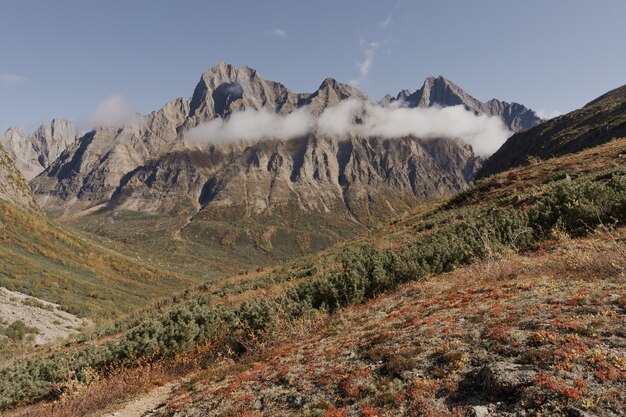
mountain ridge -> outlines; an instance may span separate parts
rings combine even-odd
[[[384,103],[400,102],[409,107],[422,107],[463,105],[467,110],[472,111],[476,114],[485,114],[500,117],[509,129],[516,132],[533,126],[540,123],[541,119],[535,112],[518,103],[510,103],[493,98],[485,102],[476,99],[450,80],[440,75],[436,77],[432,76],[427,77],[421,88],[412,93],[408,90],[403,90],[397,94],[395,98],[388,96]]]
[[[614,138],[626,136],[626,84],[608,92],[591,101],[581,108],[546,121],[539,125],[511,136],[500,149],[489,158],[477,174],[477,178],[482,178],[529,162],[529,158],[545,159],[575,152],[607,142]]]
[[[72,143],[79,139],[83,135],[75,124],[67,119],[55,118],[49,123],[42,124],[33,132],[26,134],[17,126],[11,127],[0,136],[0,143],[11,157],[20,171],[29,181],[42,172]]]

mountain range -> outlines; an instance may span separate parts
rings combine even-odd
[[[444,137],[429,139],[409,136],[393,139],[355,135],[337,136],[312,133],[285,139],[208,143],[196,143],[185,139],[188,130],[213,120],[227,120],[234,114],[248,110],[268,111],[278,115],[287,115],[305,106],[314,117],[348,99],[372,101],[358,89],[327,77],[314,93],[294,93],[279,82],[265,80],[252,68],[235,66],[223,62],[204,72],[190,99],[177,98],[159,109],[124,126],[98,126],[81,136],[75,124],[58,118],[27,136],[17,128],[9,129],[0,140],[28,180],[41,207],[51,215],[71,218],[80,217],[79,223],[87,230],[106,234],[109,228],[117,238],[126,218],[149,218],[174,215],[182,220],[168,230],[168,239],[181,237],[237,246],[251,246],[264,253],[272,252],[278,257],[290,257],[294,247],[306,252],[325,247],[422,201],[463,190],[470,184],[484,159],[461,141]],[[495,100],[482,103],[442,76],[427,78],[422,87],[412,93],[407,90],[380,100],[380,106],[416,108],[462,106],[473,114],[497,117],[513,132],[533,126],[541,121],[533,111],[519,104]]]

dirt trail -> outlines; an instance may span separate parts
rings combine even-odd
[[[148,412],[156,408],[167,400],[174,386],[177,385],[177,382],[171,382],[160,387],[158,387],[144,395],[128,403],[121,409],[115,412],[106,415],[103,417],[139,417]]]

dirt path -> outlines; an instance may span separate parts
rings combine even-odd
[[[172,382],[155,389],[140,397],[128,403],[121,409],[115,412],[106,415],[103,417],[139,417],[146,413],[154,409],[166,401],[176,383],[177,382]]]

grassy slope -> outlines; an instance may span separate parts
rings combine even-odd
[[[616,324],[623,320],[624,229],[617,235],[597,235],[582,241],[557,238],[557,243],[546,243],[525,255],[489,256],[489,262],[430,279],[424,284],[410,284],[363,307],[354,307],[331,317],[330,327],[316,316],[305,321],[308,335],[325,341],[323,346],[311,347],[310,356],[329,384],[322,390],[313,389],[315,373],[306,371],[302,353],[309,339],[299,340],[293,324],[287,324],[288,332],[277,322],[263,341],[247,340],[247,362],[230,369],[219,364],[199,373],[194,383],[185,387],[161,412],[168,416],[178,409],[181,415],[194,415],[198,409],[228,414],[238,411],[228,407],[257,409],[264,403],[277,413],[300,414],[301,402],[279,394],[296,388],[302,383],[312,415],[368,415],[367,407],[388,409],[390,415],[397,415],[400,406],[433,407],[433,415],[452,413],[451,404],[464,405],[470,392],[454,386],[454,382],[490,380],[476,374],[489,360],[532,367],[535,397],[512,396],[503,406],[526,407],[524,401],[532,401],[537,411],[542,407],[553,411],[575,400],[577,407],[599,409],[607,414],[623,401],[625,335]],[[161,312],[175,309],[197,296],[211,295],[213,303],[235,306],[246,300],[270,299],[281,295],[289,285],[323,276],[337,267],[336,256],[346,248],[369,242],[379,249],[400,249],[423,236],[436,235],[465,213],[497,207],[516,207],[524,210],[549,188],[547,182],[565,177],[593,176],[608,169],[625,166],[626,138],[578,153],[521,168],[484,180],[471,190],[444,204],[425,206],[377,230],[338,247],[276,269],[236,276],[195,290],[145,311],[143,317],[155,317]],[[560,317],[538,308],[547,304],[560,307],[563,318],[582,326],[580,331],[564,328]],[[562,364],[571,340],[583,351],[572,366]],[[353,370],[369,384],[367,389],[342,386],[345,381],[351,382]],[[268,356],[274,355],[281,375],[274,375],[262,367]],[[341,317],[346,315],[365,340],[359,343]],[[108,337],[121,337],[138,323],[131,320],[117,326],[122,333]],[[412,397],[396,397],[400,391],[406,395],[408,384],[425,391]],[[361,343],[380,344],[380,353],[365,354]],[[94,398],[107,398],[97,383],[86,391]],[[591,332],[582,335],[583,328],[597,325],[603,332],[600,339]],[[292,341],[274,351],[268,351],[282,336]],[[451,344],[449,351],[436,351],[436,341]],[[581,395],[582,385],[577,376],[584,378],[589,390]],[[523,352],[538,348],[535,356],[522,358]],[[427,338],[421,332],[428,323],[433,333]],[[224,383],[211,377],[218,371],[226,378]],[[526,313],[533,313],[532,327],[522,316]],[[416,350],[405,356],[403,349],[413,346]],[[494,400],[479,392],[479,401]],[[214,395],[219,394],[224,402],[213,403]],[[406,365],[401,359],[406,356],[415,359]],[[44,406],[42,415],[54,415]],[[545,347],[541,344],[544,336],[549,339]],[[606,318],[594,322],[599,314]],[[210,357],[200,360],[205,366]],[[252,370],[250,375],[240,370]],[[323,328],[315,333],[316,325]]]
[[[32,295],[61,305],[69,311],[101,323],[117,318],[155,299],[197,284],[201,280],[157,266],[151,259],[141,259],[129,252],[124,253],[98,243],[95,238],[83,233],[78,233],[51,220],[41,213],[25,210],[7,202],[0,201],[0,286]]]
[[[304,328],[297,332],[278,334],[285,341],[262,353],[250,355],[239,363],[223,361],[196,375],[178,388],[165,405],[149,415],[154,417],[251,415],[360,416],[406,415],[425,416],[465,415],[466,409],[479,405],[498,413],[526,408],[530,414],[557,415],[579,409],[616,416],[623,407],[626,372],[624,319],[626,311],[626,263],[626,245],[613,243],[605,236],[596,235],[593,239],[577,240],[566,239],[525,256],[510,254],[489,263],[483,263],[405,286],[398,291],[356,307],[349,308],[320,325]],[[510,392],[504,383],[490,381],[486,371],[493,362],[506,369],[508,378],[527,378]],[[623,231],[613,237],[623,240],[626,236]]]

